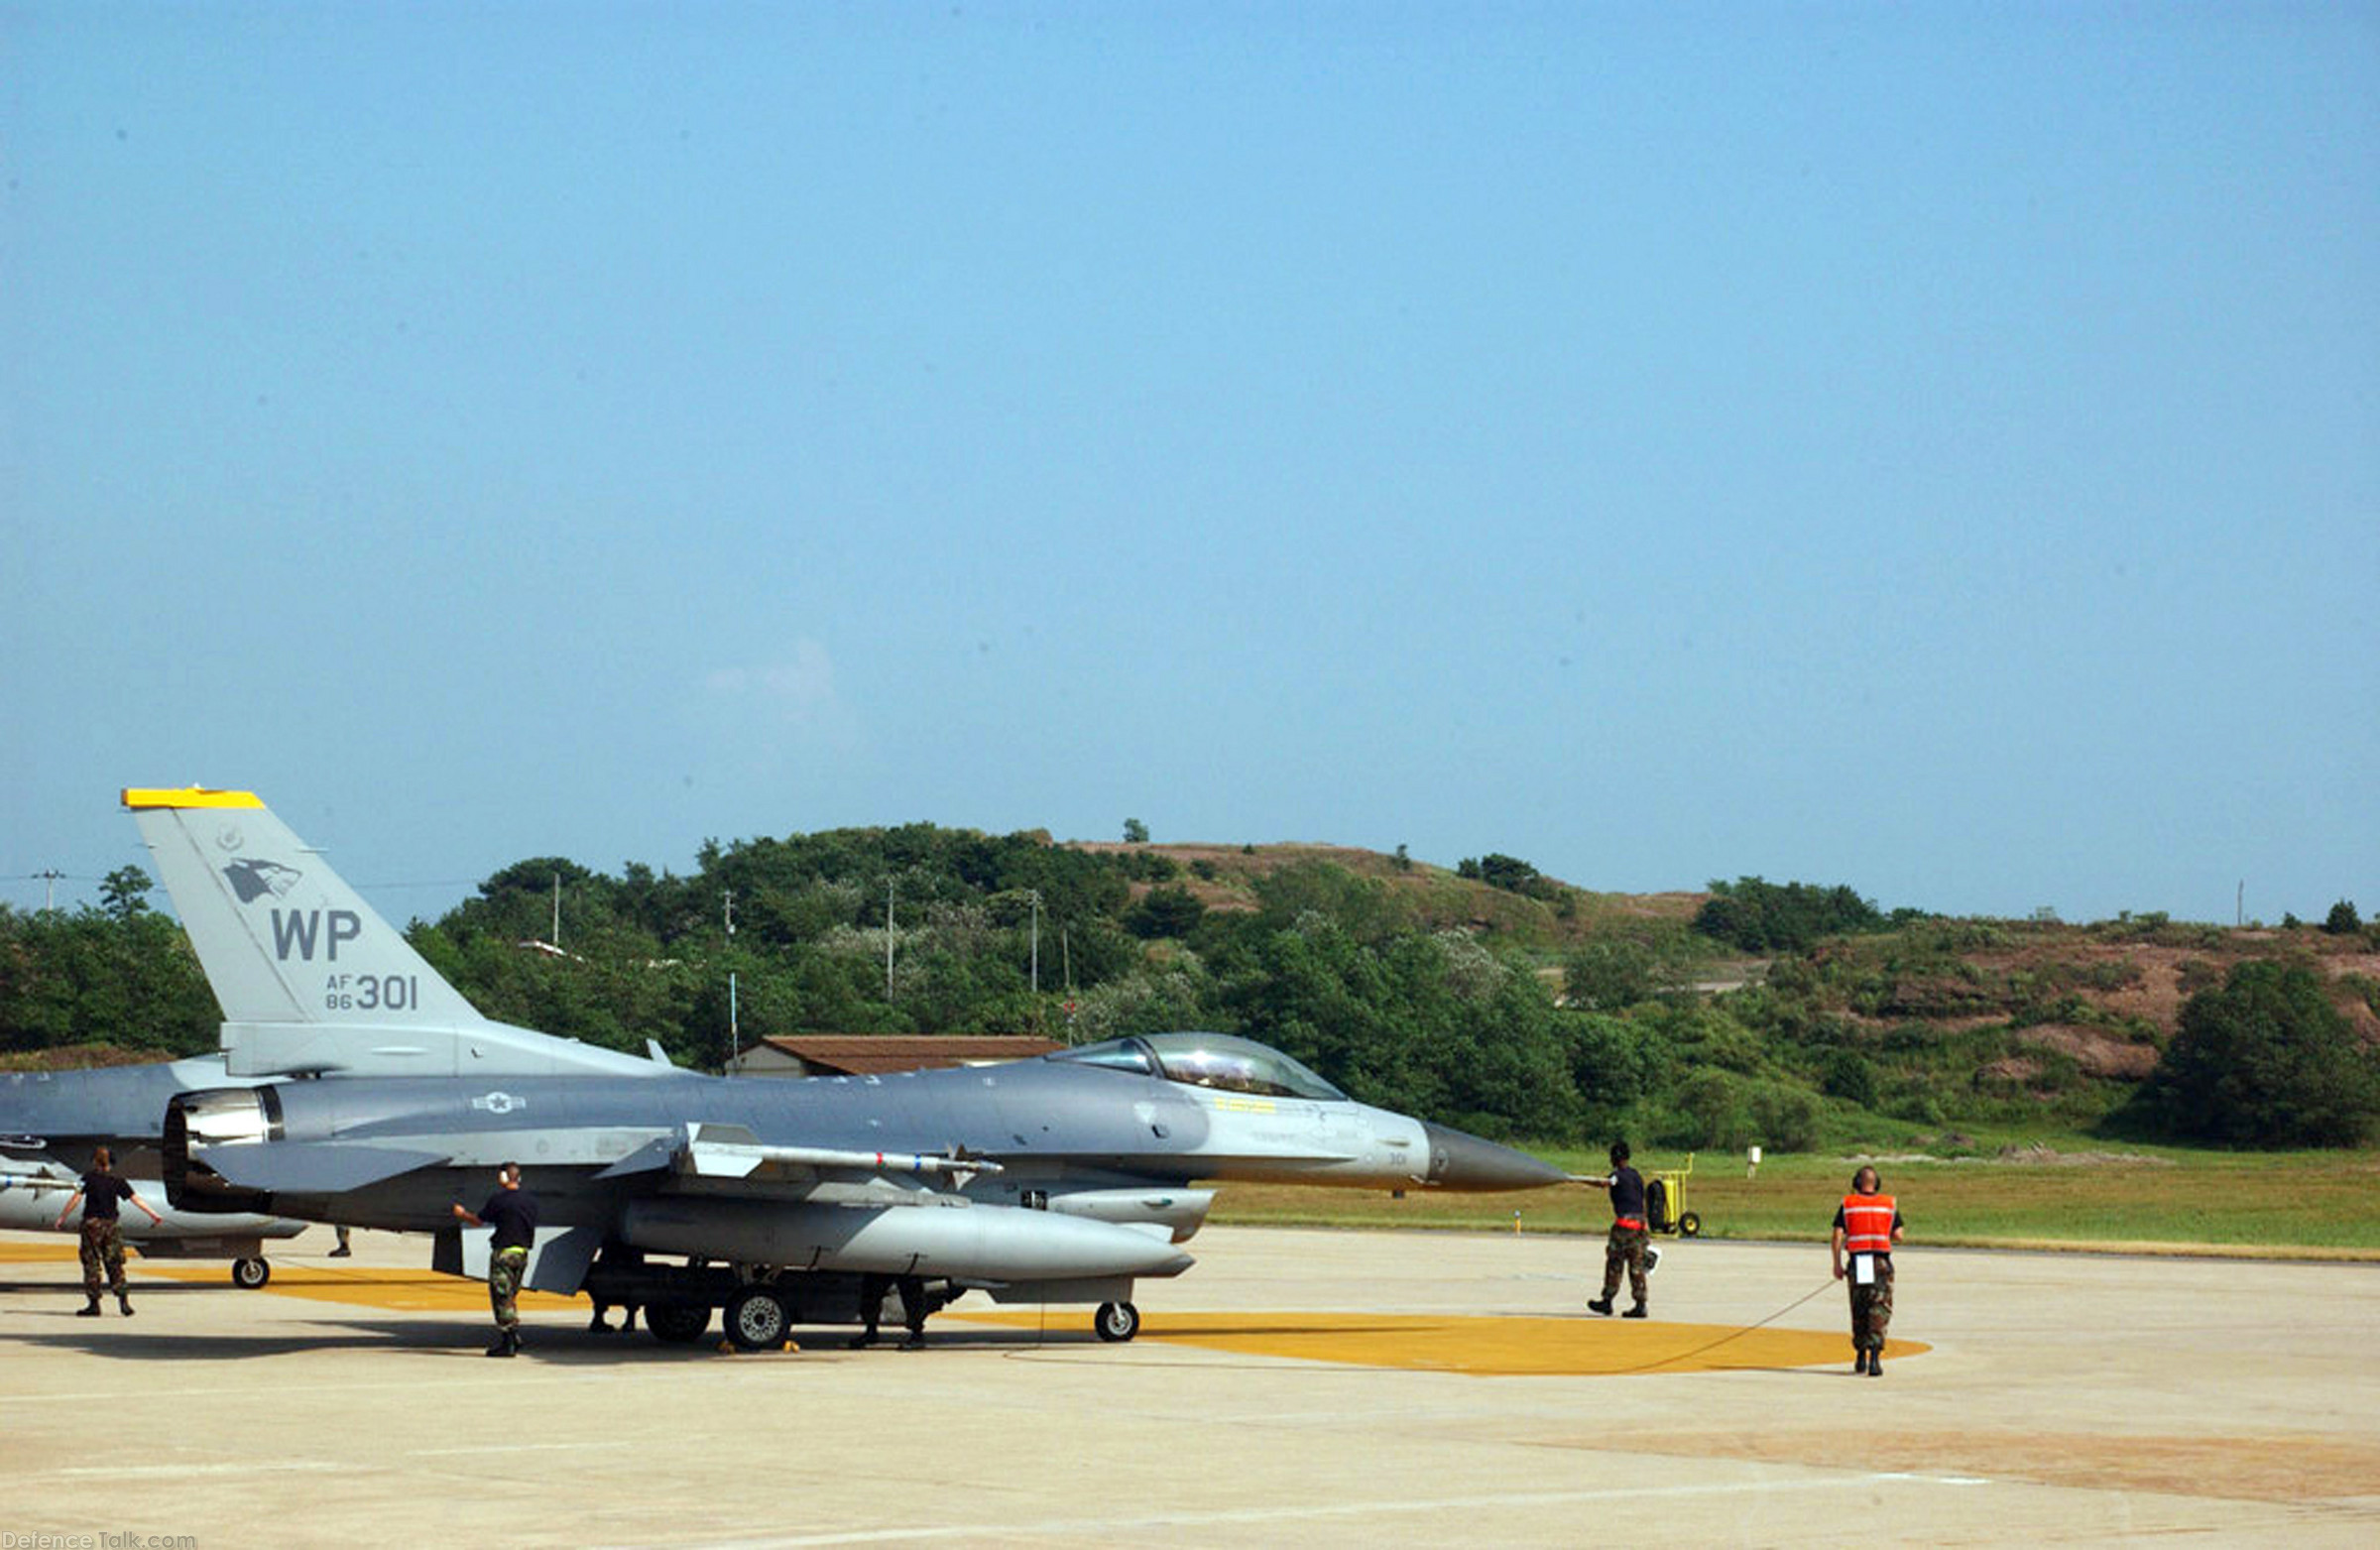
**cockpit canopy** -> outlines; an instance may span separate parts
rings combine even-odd
[[[1053,1053],[1043,1058],[1125,1070],[1188,1085],[1238,1093],[1338,1102],[1349,1101],[1344,1093],[1289,1056],[1252,1040],[1221,1033],[1185,1031],[1122,1038]]]

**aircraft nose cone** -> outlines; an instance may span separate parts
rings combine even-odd
[[[1492,1191],[1534,1188],[1566,1183],[1569,1177],[1563,1170],[1526,1153],[1464,1133],[1424,1122],[1423,1126],[1431,1150],[1429,1182],[1440,1188],[1457,1191]]]

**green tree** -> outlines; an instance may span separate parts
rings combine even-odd
[[[1205,915],[1206,907],[1186,887],[1171,885],[1152,889],[1126,917],[1125,924],[1134,935],[1150,939],[1187,937]]]
[[[155,886],[148,874],[139,866],[129,865],[110,872],[100,885],[102,907],[111,918],[122,921],[148,909],[145,894]]]
[[[1146,844],[1149,839],[1149,831],[1141,819],[1134,817],[1126,819],[1124,826],[1124,839],[1126,843],[1136,844]]]
[[[2321,928],[2327,935],[2352,935],[2361,928],[2361,922],[2357,908],[2353,902],[2342,898],[2331,905]]]
[[[1590,1012],[1616,1012],[1652,999],[1663,988],[1658,961],[1648,947],[1621,938],[1588,942],[1564,961],[1564,993],[1571,1006]]]
[[[1614,1129],[1622,1113],[1655,1091],[1667,1069],[1667,1046],[1656,1028],[1619,1017],[1595,1013],[1566,1019],[1573,1087],[1580,1103],[1584,1130],[1595,1133]]]
[[[1882,929],[1888,922],[1875,906],[1846,886],[1828,888],[1796,882],[1777,886],[1757,877],[1744,877],[1731,884],[1714,880],[1709,886],[1713,896],[1704,903],[1693,923],[1696,930],[1747,952],[1799,952],[1807,950],[1822,937]]]
[[[2380,1069],[2327,999],[2321,981],[2308,967],[2261,960],[2236,965],[2220,989],[2200,992],[2185,1005],[2178,1029],[2141,1095],[2144,1103],[2172,1134],[2228,1145],[2264,1147],[2355,1145],[2380,1108]]]
[[[1876,1102],[1876,1088],[1873,1066],[1863,1054],[1849,1048],[1838,1048],[1829,1052],[1824,1062],[1822,1079],[1823,1089],[1827,1094],[1867,1109],[1874,1109]]]

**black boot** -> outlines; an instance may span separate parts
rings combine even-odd
[[[517,1337],[509,1330],[500,1329],[496,1337],[483,1354],[490,1358],[509,1358],[515,1356],[517,1349]]]
[[[1648,1317],[1647,1304],[1643,1302],[1633,1304],[1621,1317],[1628,1319],[1644,1319]]]
[[[1881,1354],[1880,1349],[1868,1353],[1868,1375],[1875,1376],[1881,1376],[1882,1370],[1881,1363]]]
[[[1864,1348],[1855,1348],[1854,1374],[1863,1375],[1867,1373],[1869,1357]]]
[[[1597,1299],[1590,1300],[1587,1305],[1590,1311],[1602,1316],[1610,1316],[1614,1310],[1613,1303],[1610,1297],[1607,1295]]]
[[[96,1297],[91,1297],[85,1307],[77,1311],[76,1316],[94,1318],[99,1317],[102,1311],[99,1301]]]
[[[120,1313],[123,1317],[130,1317],[134,1315],[134,1310],[127,1293],[118,1292],[117,1297]]]

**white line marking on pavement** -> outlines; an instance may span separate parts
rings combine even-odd
[[[48,1476],[75,1478],[100,1478],[112,1480],[131,1478],[168,1478],[312,1472],[340,1472],[349,1470],[348,1466],[323,1461],[226,1461],[215,1463],[93,1466],[57,1469],[44,1472]]]
[[[411,1458],[422,1458],[456,1456],[473,1456],[543,1451],[563,1451],[574,1452],[634,1447],[642,1444],[626,1440],[612,1441],[536,1443],[509,1445],[479,1445],[475,1446],[410,1450],[403,1456]]]
[[[998,1531],[1004,1537],[1035,1539],[1065,1536],[1110,1536],[1156,1530],[1250,1524],[1286,1524],[1294,1521],[1511,1507],[1548,1506],[1630,1499],[1675,1498],[1704,1495],[1855,1489],[1881,1482],[1969,1485],[1989,1484],[1972,1478],[1860,1472],[1822,1479],[1759,1481],[1665,1487],[1620,1488],[1568,1491],[1522,1491],[1428,1498],[1391,1499],[1307,1506],[1273,1506],[1093,1519],[1061,1519],[1002,1525]],[[781,1537],[707,1542],[700,1550],[797,1550],[801,1547],[983,1538],[988,1530],[982,1522],[960,1524],[865,1529]]]

